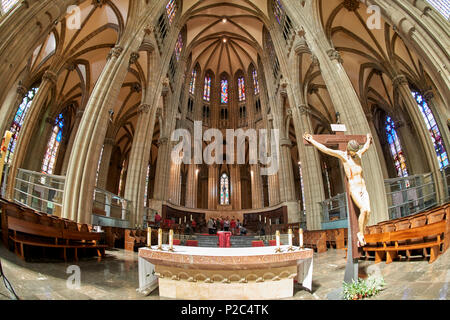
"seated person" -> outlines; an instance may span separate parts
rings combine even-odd
[[[240,234],[242,235],[246,235],[247,233],[247,229],[245,227],[241,226],[240,229]]]

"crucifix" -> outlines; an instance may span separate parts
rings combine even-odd
[[[365,244],[364,235],[365,227],[368,221],[370,213],[370,202],[362,172],[361,161],[361,157],[369,148],[372,141],[372,137],[369,133],[367,136],[361,135],[344,135],[346,130],[345,125],[340,124],[331,126],[336,135],[311,135],[307,133],[304,136],[304,144],[314,146],[322,152],[340,159],[343,165],[346,176],[345,183],[345,187],[347,196],[348,218],[349,223],[348,236],[348,260],[345,277],[345,282],[358,279],[358,266],[357,261],[361,256],[362,248]],[[330,149],[328,147],[337,145],[339,149]]]

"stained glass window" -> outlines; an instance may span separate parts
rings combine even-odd
[[[450,19],[450,2],[447,0],[426,0],[438,11],[448,20]]]
[[[228,102],[228,80],[224,79],[222,80],[221,81],[221,103],[223,104],[227,104]]]
[[[434,145],[438,160],[441,169],[449,165],[448,153],[446,151],[442,137],[440,131],[436,122],[433,114],[427,103],[421,94],[413,90],[412,93],[417,102],[429,132]]]
[[[302,210],[306,213],[305,197],[304,186],[302,170],[301,162],[298,163],[299,167],[300,185],[301,189],[302,205]]]
[[[239,78],[238,79],[238,84],[239,98],[239,102],[245,101],[246,98],[245,93],[245,84],[244,79],[245,78],[241,77]]]
[[[126,161],[124,160],[122,164],[122,168],[120,174],[118,191],[118,195],[121,196],[122,189],[124,180],[125,169]]]
[[[258,95],[260,92],[258,79],[258,75],[256,70],[253,70],[252,74],[253,76],[254,89],[255,95]]]
[[[229,189],[230,189],[229,184],[229,178],[227,174],[225,173],[223,173],[220,180],[220,204],[222,205],[226,205],[230,204]]]
[[[278,0],[273,0],[273,12],[278,23],[280,24],[282,23],[282,19],[284,14],[284,10],[282,5],[280,1]]]
[[[390,116],[386,116],[385,126],[387,137],[388,142],[391,155],[394,161],[394,166],[395,166],[398,177],[407,177],[408,173],[406,164],[406,160],[402,149],[398,135],[395,126],[395,124]]]
[[[203,99],[208,102],[210,101],[211,87],[211,78],[210,76],[206,76],[205,79],[204,88],[204,92]]]
[[[177,5],[175,0],[170,0],[166,6],[166,10],[168,19],[170,24],[172,23],[176,14],[177,10]]]
[[[176,42],[175,52],[177,61],[179,61],[183,47],[183,40],[181,32],[178,37],[177,44]]]
[[[64,119],[62,114],[59,114],[54,125],[50,139],[47,146],[47,150],[43,160],[42,169],[42,173],[49,174],[53,174],[55,166],[57,156],[62,138],[62,133],[64,126]]]
[[[195,93],[195,88],[197,76],[197,71],[194,69],[192,72],[190,84],[190,88],[189,91],[193,96]]]
[[[1,11],[2,13],[6,13],[11,9],[12,9],[15,4],[17,4],[18,0],[2,0],[1,3]]]
[[[17,142],[19,134],[24,122],[25,117],[31,105],[34,98],[38,91],[38,88],[32,88],[25,96],[22,101],[17,111],[12,124],[10,130],[13,134],[12,138],[8,147],[8,150],[6,155],[5,162],[10,164]]]

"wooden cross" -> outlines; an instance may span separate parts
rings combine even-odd
[[[357,233],[359,229],[358,222],[358,217],[359,209],[354,203],[351,197],[349,187],[348,180],[349,179],[345,178],[345,188],[347,196],[348,210],[348,217],[350,220],[350,230],[348,230],[349,234],[351,231],[352,251],[352,259],[359,259],[362,255],[362,248],[357,245],[358,238],[357,237]],[[338,150],[343,151],[347,151],[347,146],[349,141],[353,140],[357,141],[361,145],[366,142],[367,136],[363,135],[346,135],[342,130],[333,135],[312,135],[313,139],[318,142],[325,146],[330,147],[338,146]],[[306,146],[312,146],[310,143],[303,139],[303,141]],[[364,233],[364,230],[361,231]]]

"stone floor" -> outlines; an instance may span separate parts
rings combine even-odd
[[[42,300],[63,300],[67,299],[82,300],[118,300],[137,299],[156,300],[163,299],[158,296],[158,290],[153,291],[148,297],[136,292],[138,285],[138,262],[137,253],[132,253],[119,249],[107,251],[107,256],[101,262],[96,258],[84,258],[75,264],[80,268],[81,280],[80,289],[70,289],[67,285],[70,275],[67,270],[74,262],[47,261],[25,262],[0,244],[0,257],[5,275],[8,279],[21,299]],[[440,256],[431,266],[425,259],[416,259],[412,261],[396,261],[389,265],[384,263],[376,264],[371,261],[360,261],[360,276],[364,277],[372,274],[382,275],[386,283],[385,289],[375,297],[370,299],[393,300],[450,300],[450,292],[448,288],[450,281],[450,249],[445,254]],[[311,293],[303,289],[300,285],[296,285],[293,300],[327,300],[331,292],[335,291],[342,287],[346,263],[344,251],[332,249],[325,253],[314,255],[313,288]],[[10,299],[9,293],[0,281],[0,300]]]

